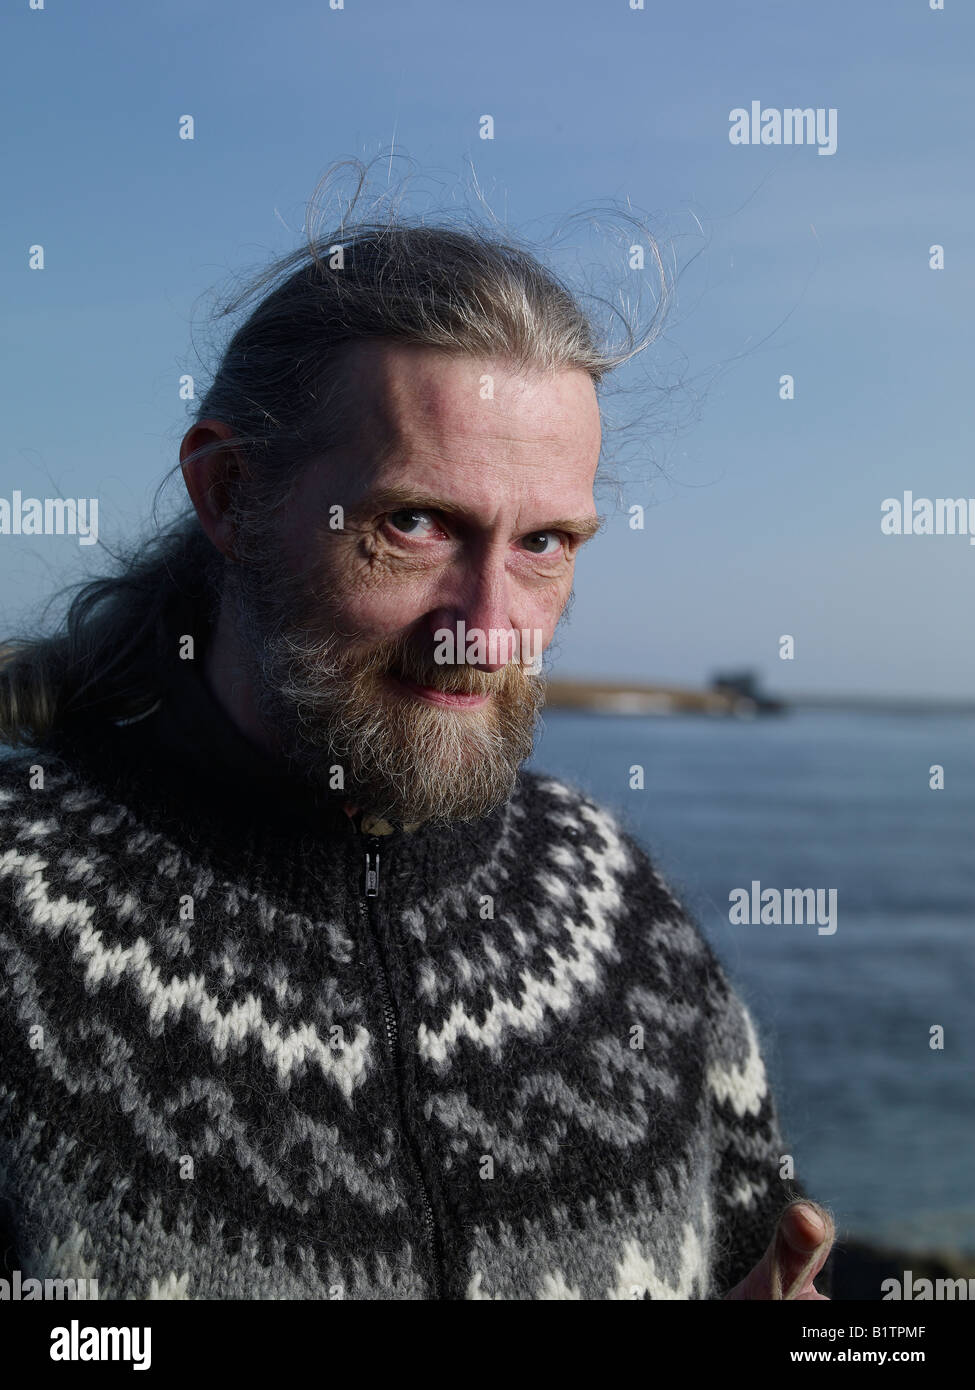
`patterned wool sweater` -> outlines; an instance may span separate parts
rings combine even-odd
[[[308,794],[237,732],[198,677],[187,673],[156,713],[134,724],[93,726],[0,762],[0,1050],[0,1187],[8,1230],[7,1266],[39,1279],[97,1279],[99,1298],[292,1299],[717,1299],[746,1274],[770,1242],[779,1211],[803,1189],[780,1178],[781,1138],[753,1022],[704,939],[642,851],[605,810],[558,780],[523,772],[509,802],[479,823],[384,834],[349,817],[337,797]]]

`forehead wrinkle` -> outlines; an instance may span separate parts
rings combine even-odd
[[[410,380],[405,380],[396,372],[396,359],[375,351],[371,353],[374,393],[390,445],[411,445],[410,425],[418,425],[436,439],[481,437],[525,444],[558,444],[564,436],[556,432],[530,436],[507,435],[490,427],[499,417],[496,400],[485,409],[479,395],[479,383],[485,366],[496,368],[492,375],[504,376],[504,394],[522,401],[530,374],[546,382],[551,375],[543,372],[528,374],[515,370],[503,359],[475,359],[427,348],[415,350],[430,356],[420,357],[424,368]],[[442,389],[445,378],[436,371],[438,360],[449,365],[462,364],[470,367],[470,386],[462,391],[454,378],[450,382],[451,390]],[[539,413],[529,398],[528,415]],[[564,400],[565,409],[571,413],[572,403]],[[507,421],[502,413],[499,422],[503,428]]]
[[[447,409],[421,419],[383,417],[379,432],[382,438],[381,452],[376,453],[377,462],[387,466],[410,457],[427,457],[432,461],[450,464],[458,461],[458,454],[467,463],[472,447],[489,453],[495,445],[505,448],[505,458],[482,459],[482,466],[488,467],[519,462],[507,446],[525,450],[547,449],[560,456],[573,456],[576,440],[566,431],[549,428],[537,434],[523,435],[511,432],[510,421],[491,412],[474,412],[461,423],[453,421],[455,410]],[[482,425],[478,428],[468,428],[468,423]]]
[[[380,343],[358,343],[358,356],[353,354],[362,410],[365,453],[357,470],[360,496],[386,480],[392,485],[410,481],[410,460],[431,472],[427,483],[415,478],[417,486],[447,490],[433,478],[477,473],[509,473],[514,478],[520,465],[530,463],[540,448],[551,452],[551,463],[546,472],[566,464],[572,472],[578,443],[578,433],[552,422],[550,414],[542,410],[539,425],[545,432],[528,436],[511,433],[511,421],[503,410],[477,408],[476,385],[483,362],[470,363],[472,394],[442,389],[444,378],[436,371],[440,361],[457,362],[456,355],[427,349],[422,371],[407,379],[398,370],[400,359],[382,352]],[[572,415],[572,401],[565,401],[565,412]],[[470,457],[476,451],[485,455],[478,459]],[[518,458],[519,450],[532,458]]]

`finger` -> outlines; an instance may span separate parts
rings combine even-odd
[[[773,1239],[759,1262],[740,1283],[724,1297],[728,1300],[779,1300],[787,1297],[792,1300],[813,1289],[811,1283],[827,1258],[835,1236],[835,1229],[830,1213],[807,1199],[800,1199],[786,1208],[780,1217]]]
[[[835,1225],[828,1211],[806,1198],[790,1205],[781,1215],[772,1247],[772,1259],[770,1265],[771,1285],[769,1297],[773,1299],[796,1300],[803,1294],[814,1293],[813,1280],[825,1264],[835,1239]]]

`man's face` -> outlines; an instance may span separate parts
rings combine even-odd
[[[509,796],[519,764],[529,755],[543,694],[536,661],[549,644],[570,596],[576,551],[597,526],[592,487],[600,449],[600,418],[593,383],[583,371],[521,374],[502,361],[469,359],[388,343],[359,343],[347,362],[361,428],[354,448],[333,451],[304,469],[274,537],[248,537],[258,562],[240,568],[239,624],[258,665],[259,706],[265,725],[307,778],[333,787],[338,764],[351,801],[400,821],[470,819],[484,814]]]

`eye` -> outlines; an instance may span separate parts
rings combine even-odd
[[[408,535],[420,536],[427,535],[438,529],[430,513],[417,508],[404,508],[390,514],[386,520],[397,530]]]
[[[533,554],[545,556],[555,555],[562,547],[562,536],[560,532],[542,532],[532,533],[522,538],[522,545]]]

